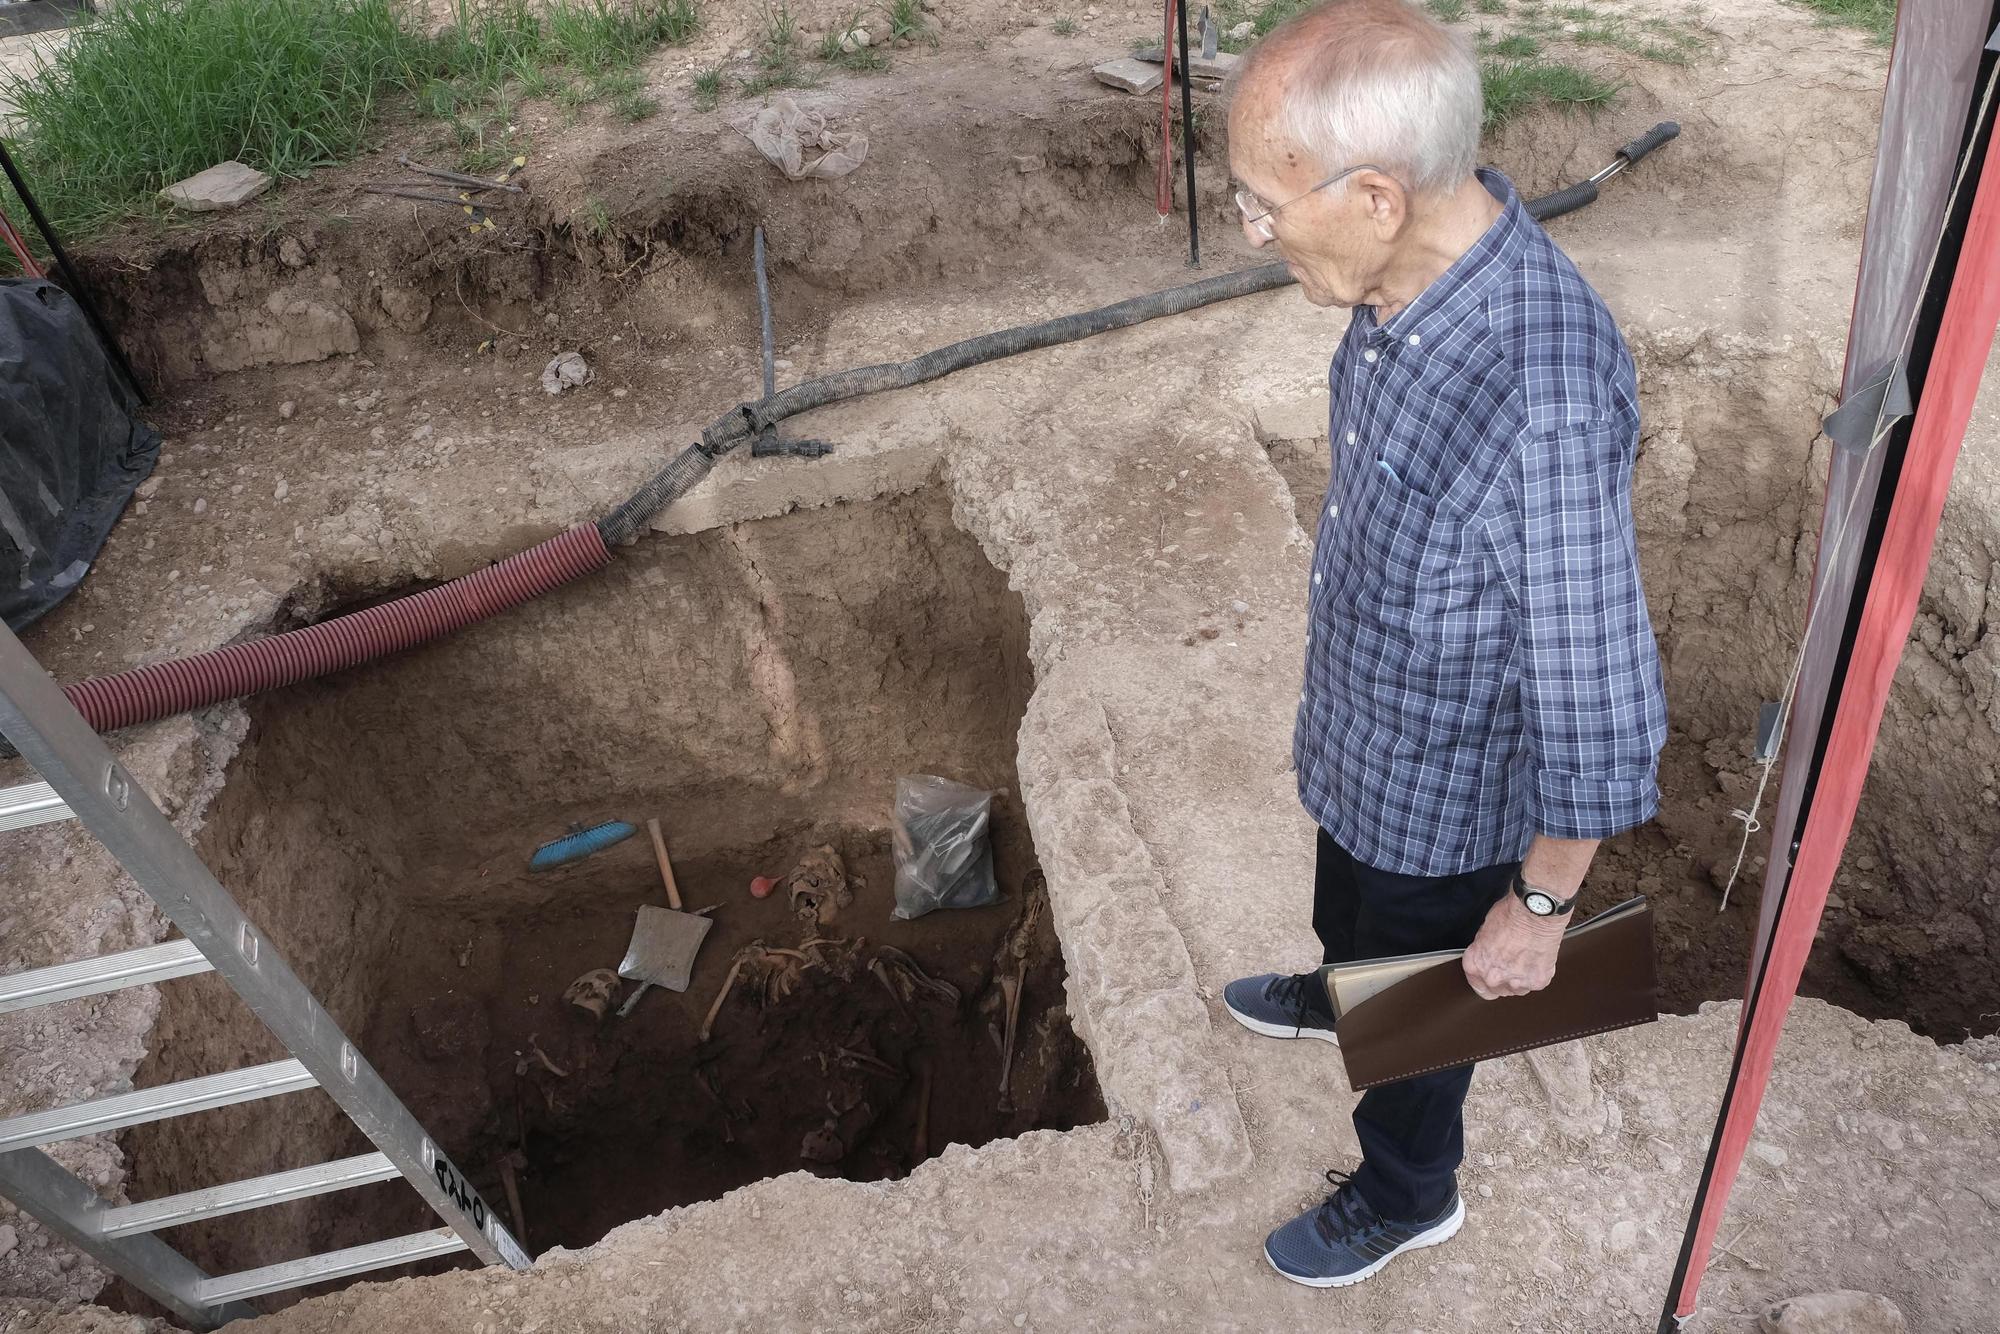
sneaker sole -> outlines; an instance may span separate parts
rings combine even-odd
[[[1275,1024],[1254,1018],[1237,1009],[1225,999],[1225,1008],[1242,1026],[1259,1035],[1280,1039],[1314,1038],[1338,1045],[1337,1033],[1330,1030]]]
[[[1376,1274],[1392,1260],[1408,1252],[1439,1245],[1452,1238],[1461,1228],[1465,1218],[1464,1202],[1461,1197],[1451,1215],[1424,1232],[1417,1234],[1375,1262],[1353,1273],[1334,1277],[1310,1277],[1294,1274],[1282,1269],[1270,1254],[1267,1244],[1264,1252],[1267,1262],[1281,1276],[1295,1283],[1320,1289],[1349,1286],[1360,1283]]]

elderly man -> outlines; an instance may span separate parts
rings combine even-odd
[[[1531,217],[1504,175],[1474,168],[1483,108],[1478,68],[1466,42],[1401,0],[1333,0],[1278,28],[1246,58],[1230,104],[1229,150],[1245,232],[1255,247],[1276,247],[1311,303],[1354,311],[1330,369],[1332,471],[1310,575],[1305,679],[1293,745],[1300,797],[1320,828],[1312,921],[1327,963],[1458,947],[1472,989],[1495,1005],[1547,985],[1582,881],[1600,839],[1652,818],[1665,713],[1658,657],[1642,592],[1629,496],[1639,427],[1634,366],[1605,305]],[[1465,1218],[1456,1183],[1470,1066],[1369,1090],[1353,1111],[1362,1160],[1352,1174],[1330,1170],[1331,1197],[1269,1235],[1265,1257],[1285,1277],[1316,1287],[1346,1286],[1373,1275],[1399,1253],[1448,1240]],[[1230,1013],[1256,1034],[1338,1041],[1325,993],[1312,973],[1241,978],[1224,991]]]

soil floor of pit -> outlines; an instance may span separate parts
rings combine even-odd
[[[886,833],[795,830],[749,852],[677,863],[676,874],[688,907],[715,909],[688,992],[651,989],[627,1018],[594,1019],[564,1001],[565,988],[590,970],[618,966],[638,904],[660,902],[660,885],[640,879],[573,909],[558,903],[496,921],[444,922],[401,934],[365,1049],[413,1110],[466,1164],[489,1164],[518,1149],[527,1246],[588,1246],[615,1226],[795,1169],[865,1181],[896,1178],[941,1149],[1039,1129],[1066,1130],[1104,1116],[1093,1078],[1062,1011],[1062,967],[1022,823],[1002,813],[998,876],[1009,895],[996,905],[891,922],[893,867]],[[780,876],[822,843],[842,851],[854,900],[823,926],[801,922],[784,890],[759,903],[745,891],[753,875]],[[1025,910],[1027,969],[1006,1110],[1000,1108],[1000,984],[995,970]],[[710,1042],[697,1037],[739,951],[753,943],[793,949],[816,940],[812,970],[744,975],[716,1016]],[[871,961],[893,959],[884,945],[955,988],[961,1003],[933,994],[894,996],[870,971]]]
[[[1037,691],[1022,732],[1021,789],[1069,972],[1068,1007],[1095,1059],[1110,1123],[947,1153],[890,1185],[784,1178],[634,1226],[526,1276],[481,1273],[354,1289],[283,1313],[273,1329],[666,1327],[1275,1328],[1334,1318],[1359,1327],[1649,1329],[1677,1244],[1734,1021],[1727,1007],[1482,1071],[1468,1116],[1470,1226],[1454,1244],[1336,1299],[1287,1289],[1262,1270],[1256,1244],[1353,1156],[1335,1054],[1245,1041],[1218,1007],[1230,977],[1309,962],[1310,839],[1284,771],[1309,525],[1263,444],[1310,437],[1265,422],[1311,404],[1344,319],[1281,291],[819,414],[795,424],[842,447],[819,465],[732,459],[664,522],[687,531],[942,479],[957,517],[1027,601]],[[1078,44],[946,4],[945,43],[885,80],[837,80],[802,97],[874,131],[876,155],[844,185],[790,187],[744,156],[738,104],[633,129],[592,117],[547,142],[528,224],[474,247],[352,193],[372,163],[285,192],[271,214],[108,252],[96,261],[123,316],[148,329],[142,357],[178,376],[159,484],[114,535],[98,570],[32,643],[65,680],[314,616],[335,603],[465,571],[605,508],[728,404],[756,393],[748,226],[771,229],[783,380],[874,361],[1179,282],[1180,236],[1151,226],[1148,108],[1091,86],[1087,64],[1145,24],[1111,16]],[[1676,726],[1661,822],[1606,853],[1592,895],[1657,885],[1665,969],[1686,1000],[1735,990],[1756,884],[1715,913],[1738,808],[1756,785],[1747,744],[1758,701],[1777,697],[1810,569],[1825,446],[1813,436],[1837,379],[1884,66],[1862,39],[1765,0],[1702,9],[1715,46],[1686,70],[1620,65],[1620,102],[1599,120],[1533,117],[1486,146],[1531,194],[1582,176],[1655,119],[1680,118],[1685,135],[1553,231],[1608,299],[1635,348],[1647,425],[1634,505]],[[1992,1041],[1954,1049],[1808,1001],[1797,1009],[1696,1328],[1747,1330],[1762,1303],[1810,1287],[1889,1292],[1923,1330],[1985,1330],[1997,1305]],[[1813,983],[1866,1015],[1906,1017],[1939,1037],[1992,1030],[1995,924],[1994,511],[2000,414],[1989,386],[1962,464]],[[151,939],[160,928],[81,846],[53,833],[27,844],[41,892],[18,907],[23,958],[37,964]],[[27,1032],[6,1089],[8,1108],[120,1086],[145,1053],[155,1003],[137,995],[78,1007]],[[123,737],[126,759],[192,829],[243,733],[238,710]],[[99,1279],[21,1223],[9,1291],[88,1296]],[[1224,216],[1219,136],[1203,152],[1213,266],[1250,263]],[[703,46],[655,62],[665,90],[756,28],[732,9]],[[577,346],[598,371],[591,387],[551,400],[534,383],[549,355]],[[125,1178],[115,1145],[91,1143],[77,1162],[107,1192]],[[572,222],[596,199],[613,225],[590,236]],[[660,1259],[692,1252],[715,1261],[685,1272]]]

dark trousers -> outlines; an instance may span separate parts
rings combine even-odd
[[[1421,877],[1381,871],[1357,861],[1323,830],[1319,831],[1313,926],[1324,948],[1324,962],[1333,963],[1469,946],[1493,904],[1506,892],[1520,863],[1507,863],[1453,876]],[[1428,1219],[1450,1198],[1463,1154],[1462,1109],[1474,1068],[1465,1066],[1370,1089],[1352,1114],[1363,1157],[1354,1185],[1381,1217],[1399,1221]]]

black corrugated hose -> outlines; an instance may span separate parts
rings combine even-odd
[[[859,396],[912,386],[979,364],[1072,341],[1230,299],[1289,285],[1296,281],[1282,262],[1215,276],[1088,311],[968,338],[906,361],[851,369],[799,384],[754,402],[740,404],[707,426],[698,443],[688,446],[634,495],[597,523],[607,547],[619,545],[639,537],[655,514],[705,476],[715,459],[788,417]],[[1586,180],[1526,203],[1529,214],[1542,222],[1586,206],[1598,197],[1598,185],[1679,134],[1679,125],[1666,121],[1622,149],[1613,164]]]

